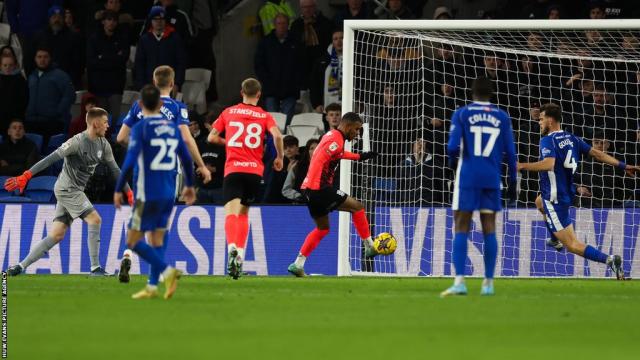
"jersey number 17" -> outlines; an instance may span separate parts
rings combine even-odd
[[[489,157],[495,145],[497,139],[500,133],[500,128],[487,127],[479,126],[471,126],[470,130],[474,135],[474,156]],[[483,146],[483,134],[487,134],[489,135],[487,143]]]

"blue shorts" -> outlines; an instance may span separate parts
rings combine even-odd
[[[172,197],[171,199],[154,200],[143,202],[137,199],[132,210],[131,218],[129,224],[129,229],[145,232],[163,229],[167,229],[170,216],[174,205],[175,201]]]
[[[497,212],[501,210],[501,191],[498,189],[473,189],[459,188],[454,190],[452,209],[455,211],[465,211],[472,212],[478,210],[482,211],[487,210]]]
[[[554,233],[564,229],[572,224],[569,214],[569,209],[570,205],[560,204],[553,204],[551,201],[543,199],[543,205],[546,217],[547,224],[548,224]]]

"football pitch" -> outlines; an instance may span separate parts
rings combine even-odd
[[[636,359],[640,345],[640,282],[607,280],[531,280],[497,279],[495,297],[479,297],[480,279],[468,279],[469,297],[440,299],[438,293],[452,283],[450,279],[411,278],[245,277],[237,281],[221,277],[183,277],[173,300],[131,300],[130,295],[144,286],[145,278],[136,275],[129,284],[119,284],[115,278],[93,278],[75,275],[27,275],[8,279],[8,359],[333,359],[428,359],[437,358],[502,359],[602,359]]]

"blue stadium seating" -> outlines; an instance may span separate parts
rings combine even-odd
[[[10,177],[6,176],[0,176],[0,197],[4,197],[11,196],[12,194],[12,193],[7,191],[4,189],[4,185],[5,181]]]
[[[25,191],[25,195],[35,202],[55,202],[55,196],[53,191],[54,187],[57,177],[53,176],[41,176],[32,178],[29,182]]]
[[[63,144],[66,139],[66,134],[59,134],[51,137],[47,146],[47,149],[45,154],[49,154],[56,150],[57,148]]]
[[[41,153],[42,152],[43,138],[41,135],[33,133],[26,133],[25,136],[30,140],[35,143],[39,153]]]

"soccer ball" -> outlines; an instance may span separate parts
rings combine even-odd
[[[397,247],[397,242],[394,236],[389,233],[380,233],[375,239],[374,242],[374,248],[376,252],[382,255],[389,255],[394,253]]]

